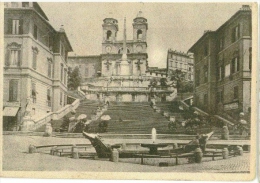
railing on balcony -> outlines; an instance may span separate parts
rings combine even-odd
[[[169,91],[171,90],[167,87],[160,86],[154,87],[144,87],[132,86],[126,87],[128,86],[111,86],[107,87],[101,86],[90,86],[92,87],[87,87],[89,88],[84,90],[89,91],[131,91],[129,92],[134,91],[144,91],[148,92],[151,91],[149,92],[164,91]]]

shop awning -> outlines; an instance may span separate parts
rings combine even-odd
[[[5,107],[3,111],[3,116],[16,116],[17,113],[19,109],[19,107]]]

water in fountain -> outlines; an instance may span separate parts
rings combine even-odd
[[[154,127],[152,130],[152,142],[155,143],[156,139],[156,129]]]

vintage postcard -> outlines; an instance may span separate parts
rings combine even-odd
[[[254,180],[256,171],[256,144],[257,92],[256,88],[257,72],[257,23],[258,8],[257,3],[250,2],[244,3],[194,3],[122,2],[2,2],[1,7],[2,32],[1,43],[2,92],[0,99],[2,105],[1,118],[1,149],[1,177],[110,179],[200,180],[237,181]]]

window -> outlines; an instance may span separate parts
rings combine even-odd
[[[252,66],[252,47],[250,47],[249,50],[249,68],[251,72]]]
[[[10,50],[10,60],[9,65],[12,66],[19,66],[20,64],[21,51],[19,50]]]
[[[50,108],[51,106],[51,90],[49,89],[47,89],[47,104]]]
[[[66,54],[65,47],[61,41],[60,44],[60,52],[62,57],[66,60]]]
[[[238,86],[235,86],[234,89],[234,99],[238,99]]]
[[[38,29],[36,25],[34,25],[34,34],[33,35],[36,40],[37,40],[38,36]]]
[[[19,34],[19,20],[12,20],[12,34]]]
[[[62,97],[63,93],[61,91],[60,94],[60,105],[62,105],[63,95]]]
[[[23,20],[21,19],[9,19],[8,22],[8,27],[7,34],[12,34],[14,35],[23,34]]]
[[[139,29],[137,32],[137,39],[142,39],[142,30]]]
[[[32,82],[32,88],[31,93],[33,101],[33,103],[36,103],[36,97],[37,93],[36,88],[36,84]]]
[[[9,100],[10,102],[17,101],[18,97],[18,80],[10,80],[9,83]]]
[[[51,78],[52,78],[52,63],[51,59],[49,60],[48,58],[48,77]]]
[[[225,67],[225,77],[231,76],[230,75],[230,64],[227,64]]]
[[[180,63],[180,69],[182,69],[182,63]]]
[[[224,37],[222,37],[221,39],[220,37],[219,44],[219,49],[220,51],[224,49]]]
[[[15,7],[13,8],[19,7],[19,3],[17,2],[11,2],[11,7]]]
[[[239,60],[237,56],[236,58],[234,58],[232,59],[232,63],[231,72],[234,73],[238,72],[239,70]]]
[[[33,56],[32,61],[32,65],[33,69],[35,69],[36,71],[37,67],[37,60],[38,48],[36,47],[31,48],[33,49],[33,54],[32,52]]]
[[[109,29],[107,32],[107,40],[111,40],[112,33]]]
[[[132,94],[132,102],[135,102],[136,98],[136,95],[134,94]]]
[[[11,42],[13,43],[8,44],[5,50],[6,50],[5,55],[5,66],[20,66],[22,61],[21,56],[21,45],[15,42]]]
[[[63,81],[63,64],[61,64],[60,73],[60,79],[62,83]]]
[[[169,67],[172,67],[173,63],[172,65],[172,61],[169,61]]]
[[[223,66],[220,66],[218,69],[218,79],[221,80],[224,78],[224,71]]]
[[[237,26],[232,29],[232,43],[238,40],[240,35],[240,28],[239,23]]]
[[[67,69],[64,69],[64,83],[66,86],[67,82]]]
[[[189,71],[191,71],[191,67],[189,67]]]
[[[29,7],[29,2],[22,2],[22,7]]]

